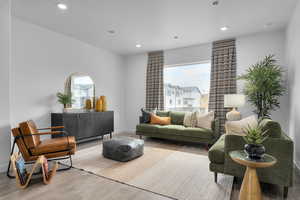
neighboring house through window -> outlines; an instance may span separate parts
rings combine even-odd
[[[165,110],[182,111],[192,111],[196,110],[207,111],[208,109],[208,102],[210,82],[210,75],[211,65],[209,61],[205,62],[188,64],[177,65],[171,66],[165,66],[164,71],[165,108]]]

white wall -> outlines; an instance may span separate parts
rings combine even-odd
[[[0,92],[1,96],[0,101],[0,171],[4,171],[6,169],[9,156],[10,146],[10,126],[9,95],[9,86],[10,88],[9,82],[10,60],[10,4],[9,0],[0,0]]]
[[[300,170],[300,136],[299,132],[300,128],[300,103],[299,105],[300,99],[300,78],[299,80],[300,74],[300,17],[300,1],[298,4],[291,19],[290,23],[287,30],[287,44],[286,48],[287,56],[287,64],[289,68],[289,74],[290,108],[290,135],[293,139],[295,144],[295,162]]]
[[[263,59],[266,55],[273,54],[277,57],[274,57],[278,60],[278,64],[280,64],[285,71],[284,75],[285,83],[286,88],[287,86],[287,68],[285,58],[285,31],[277,31],[275,32],[269,32],[251,35],[242,37],[238,37],[236,41],[237,61],[237,75],[240,75],[246,72],[249,67],[250,66],[258,61]],[[280,109],[272,113],[272,119],[279,122],[284,130],[288,133],[288,126],[289,107],[288,92],[280,98]],[[241,108],[241,113],[245,116],[251,115],[253,108],[249,104]],[[237,83],[239,93],[242,93],[244,82],[239,80]]]
[[[240,37],[236,38],[237,58],[237,74],[242,74],[251,64],[255,64],[258,60],[269,54],[275,54],[280,63],[285,69],[284,48],[285,35],[283,31],[277,31],[273,32],[269,32],[263,33]],[[139,54],[126,57],[127,72],[126,88],[126,117],[127,130],[131,131],[135,130],[135,127],[138,122],[138,118],[140,114],[140,109],[145,106],[145,99],[147,56],[146,54]],[[211,43],[189,47],[170,50],[165,50],[165,65],[175,64],[197,62],[203,61],[211,59]],[[288,121],[288,105],[287,96],[282,98],[281,109],[273,113],[272,117],[280,122],[286,131],[288,127],[287,123]],[[254,109],[248,106],[240,110],[245,117],[252,113],[250,112]],[[243,83],[239,80],[238,85],[238,90],[241,91]]]
[[[11,99],[12,126],[24,120],[32,119],[36,121],[39,127],[49,126],[50,122],[50,113],[54,111],[61,111],[62,106],[57,103],[56,94],[59,91],[63,91],[65,79],[73,72],[83,72],[89,74],[95,82],[97,96],[102,95],[107,96],[108,104],[108,109],[115,111],[115,133],[124,130],[124,91],[123,87],[124,77],[123,57],[102,49],[97,48],[72,38],[26,22],[14,17],[12,23],[12,52]]]

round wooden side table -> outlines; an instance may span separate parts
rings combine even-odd
[[[262,198],[261,190],[260,185],[256,171],[256,168],[265,168],[273,166],[277,161],[273,156],[266,154],[264,156],[261,160],[255,160],[248,158],[246,153],[242,150],[238,150],[240,151],[233,151],[229,152],[230,157],[236,162],[247,167],[243,180],[239,196],[239,200],[261,200]]]

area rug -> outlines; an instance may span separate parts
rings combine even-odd
[[[214,181],[213,173],[209,171],[209,161],[207,157],[199,154],[180,151],[182,147],[165,148],[157,146],[145,146],[144,155],[137,159],[125,163],[119,162],[104,158],[102,155],[102,145],[97,145],[78,151],[74,157],[74,167],[122,183],[153,192],[159,194],[181,200],[218,199],[229,200],[233,182],[233,177],[219,174],[217,185]]]

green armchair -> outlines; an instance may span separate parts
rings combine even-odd
[[[292,186],[293,176],[293,142],[281,129],[279,124],[271,120],[267,119],[263,120],[264,126],[268,131],[269,138],[263,144],[266,149],[266,153],[272,155],[277,159],[277,163],[273,167],[261,169],[257,169],[257,173],[260,181],[262,182],[279,185],[283,187],[284,196],[287,196],[288,191],[288,187]],[[214,172],[215,176],[215,182],[217,182],[217,174],[220,173],[228,174],[233,176],[243,178],[246,168],[234,162],[229,156],[229,152],[235,150],[241,150],[244,148],[245,142],[242,136],[226,134],[221,136],[217,142],[211,147],[209,151],[210,167],[210,171]]]

